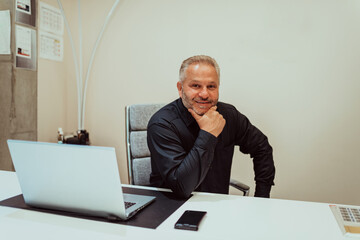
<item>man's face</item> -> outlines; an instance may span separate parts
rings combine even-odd
[[[219,80],[216,71],[214,67],[210,65],[202,63],[196,63],[189,65],[186,71],[186,77],[183,82],[184,83],[178,82],[177,85],[179,95],[182,99],[184,106],[189,109],[190,108],[195,111],[198,115],[204,115],[211,107],[216,105],[218,101],[219,93]]]

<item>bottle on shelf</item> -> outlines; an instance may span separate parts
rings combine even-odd
[[[58,142],[59,144],[63,144],[64,142],[64,134],[62,128],[58,128],[58,137],[57,135]]]

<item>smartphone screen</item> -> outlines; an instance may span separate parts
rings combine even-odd
[[[206,213],[207,212],[201,211],[194,211],[188,210],[183,213],[183,214],[175,224],[175,228],[178,229],[192,230],[197,231],[200,222]]]

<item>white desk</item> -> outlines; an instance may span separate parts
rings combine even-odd
[[[0,239],[8,240],[17,239],[34,239],[38,240],[43,239],[49,240],[58,239],[84,239],[89,240],[110,239],[180,239],[258,239],[277,240],[281,239],[292,240],[297,239],[301,240],[322,239],[330,240],[347,239],[342,234],[328,205],[323,203],[293,201],[274,199],[266,199],[217,194],[195,193],[192,197],[155,230],[109,223],[86,220],[0,206]],[[175,222],[185,210],[205,210],[207,214],[201,223],[200,228],[198,232],[174,229]],[[0,201],[22,193],[20,189],[15,172],[0,171]]]

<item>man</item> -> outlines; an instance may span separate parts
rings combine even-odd
[[[180,79],[177,85],[180,98],[160,109],[150,120],[148,124],[148,144],[151,154],[151,160],[152,172],[149,180],[153,186],[170,188],[178,197],[189,197],[192,191],[199,191],[228,194],[232,159],[235,145],[239,146],[242,153],[249,154],[253,158],[256,184],[255,197],[269,197],[275,173],[271,147],[268,142],[267,138],[263,133],[250,123],[246,117],[236,110],[234,106],[224,103],[218,102],[220,78],[220,70],[215,60],[208,56],[201,55],[186,59],[182,64],[180,70]]]

